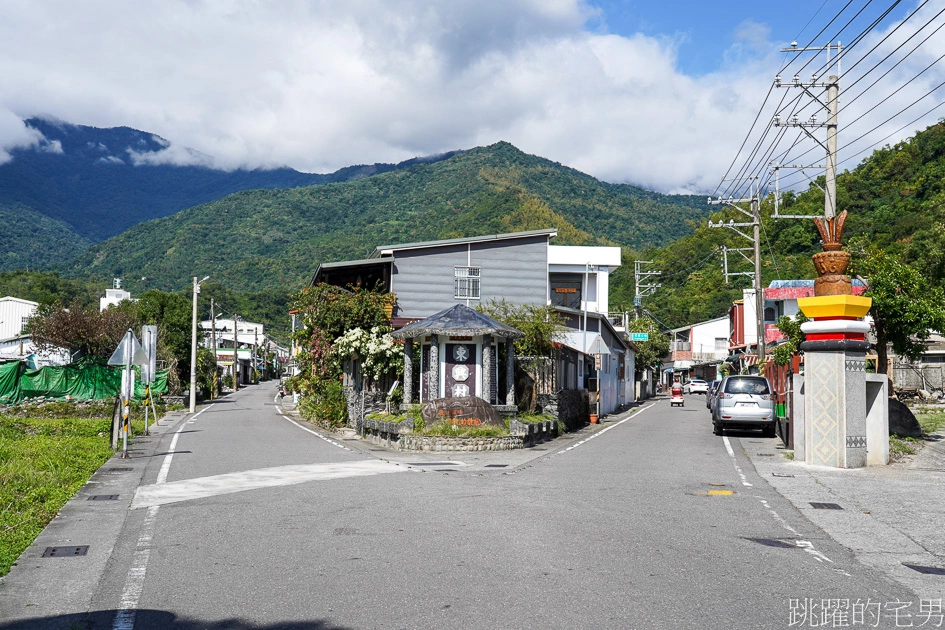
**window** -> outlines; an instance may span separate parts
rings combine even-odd
[[[715,338],[715,350],[718,354],[718,352],[727,352],[728,348],[729,339],[726,337],[722,338]]]
[[[480,267],[454,267],[454,298],[459,299],[480,299]]]
[[[554,306],[561,306],[580,310],[582,297],[583,275],[579,274],[551,273],[549,277],[551,296],[551,304]]]

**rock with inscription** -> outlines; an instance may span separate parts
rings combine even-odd
[[[890,398],[888,401],[889,419],[889,434],[901,437],[919,438],[922,434],[921,427],[911,410],[904,404],[897,400]]]
[[[424,404],[421,410],[421,414],[426,426],[432,426],[443,422],[461,427],[477,427],[485,425],[505,426],[495,408],[485,400],[475,396],[455,397],[437,399]]]

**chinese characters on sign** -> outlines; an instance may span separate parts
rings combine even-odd
[[[789,627],[808,628],[838,628],[861,627],[867,628],[888,627],[912,627],[941,628],[945,619],[941,599],[920,599],[916,610],[915,602],[898,600],[883,602],[866,599],[789,599]]]

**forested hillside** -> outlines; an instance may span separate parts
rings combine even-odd
[[[636,248],[668,243],[691,230],[686,221],[699,221],[709,212],[702,197],[660,195],[631,186],[605,184],[587,175],[539,157],[527,155],[506,142],[474,149],[431,164],[423,164],[349,182],[291,189],[245,191],[141,225],[96,246],[69,266],[67,274],[102,279],[121,277],[132,292],[150,288],[176,290],[189,284],[192,277],[206,275],[236,290],[298,289],[308,280],[318,263],[366,256],[377,245],[555,227],[559,229],[558,244],[617,244]]]
[[[286,188],[351,180],[445,158],[449,155],[412,159],[399,164],[381,164],[350,166],[329,174],[302,173],[289,168],[226,171],[208,167],[212,162],[209,157],[189,152],[194,165],[174,165],[162,153],[170,143],[153,134],[125,127],[102,129],[37,118],[25,120],[27,126],[41,133],[44,140],[39,146],[11,150],[12,159],[0,165],[0,208],[16,208],[15,213],[41,227],[35,234],[28,230],[16,233],[16,241],[0,259],[0,270],[9,270],[37,264],[64,263],[86,249],[90,243],[102,241],[142,222],[169,215],[190,207],[215,200],[239,190]],[[78,236],[60,248],[62,234],[73,234]],[[11,215],[5,211],[2,220]]]
[[[853,272],[864,243],[897,253],[940,287],[945,282],[945,126],[940,123],[918,133],[908,141],[879,149],[854,169],[838,176],[838,209],[850,212],[843,237],[847,250],[853,252]],[[725,228],[709,228],[703,218],[692,233],[663,248],[645,250],[634,255],[656,261],[647,268],[664,272],[658,280],[664,286],[645,301],[645,307],[670,328],[725,315],[732,301],[742,297],[741,289],[752,284],[749,277],[737,277],[725,285],[719,246],[749,247],[751,243]],[[820,250],[819,237],[811,220],[801,219],[772,220],[773,196],[762,202],[763,226],[762,262],[765,287],[774,279],[811,279],[817,276],[809,257]],[[824,193],[814,185],[800,194],[785,193],[780,213],[823,215]],[[616,294],[610,297],[615,308],[632,308],[632,253],[628,251],[625,265],[615,277]],[[729,253],[730,271],[751,271],[752,265]],[[745,220],[734,210],[713,213],[712,220]],[[822,176],[816,184],[824,185]]]
[[[47,269],[66,260],[72,259],[87,250],[91,242],[77,233],[65,222],[47,217],[21,204],[0,202],[0,223],[3,227],[3,247],[0,251],[0,270],[27,269]]]

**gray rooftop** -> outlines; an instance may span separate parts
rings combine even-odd
[[[557,228],[539,230],[461,238],[378,246],[370,256],[370,258],[378,258],[386,252],[401,250],[414,249],[472,243],[542,236],[552,237],[557,235]]]
[[[524,333],[516,329],[499,322],[488,316],[462,304],[458,304],[420,321],[412,323],[393,333],[393,337],[401,339],[411,339],[432,334],[451,336],[469,336],[492,335],[511,340],[524,337]]]

